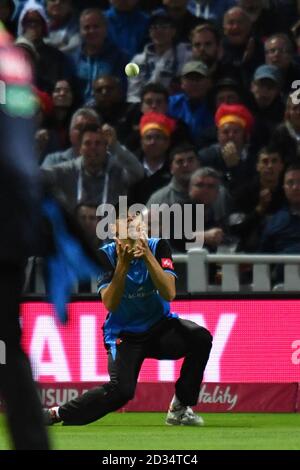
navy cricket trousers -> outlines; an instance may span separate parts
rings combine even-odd
[[[59,414],[65,424],[80,425],[90,423],[123,406],[134,397],[138,376],[144,359],[149,358],[172,360],[184,358],[179,377],[175,385],[175,393],[182,404],[191,406],[197,403],[201,383],[212,345],[212,336],[206,329],[188,320],[173,318],[165,318],[145,333],[138,334],[130,333],[120,334],[114,358],[112,352],[108,346],[108,367],[110,378],[110,382],[92,389],[81,396],[68,402],[59,408]]]

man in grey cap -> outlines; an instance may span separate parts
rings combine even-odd
[[[214,124],[213,113],[209,105],[208,97],[213,84],[210,76],[208,67],[202,61],[190,61],[183,66],[181,74],[181,83],[182,93],[170,96],[168,114],[174,118],[183,120],[189,128],[192,138],[196,141],[204,130]]]
[[[271,134],[277,125],[283,120],[284,110],[284,105],[281,96],[282,82],[280,69],[275,66],[265,64],[260,66],[255,70],[251,84],[251,93],[253,101],[251,107],[256,119],[257,125],[257,129],[260,129],[260,133],[263,137],[262,142],[264,146],[268,141]]]

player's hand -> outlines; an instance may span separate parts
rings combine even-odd
[[[145,237],[138,239],[135,245],[134,250],[134,257],[137,258],[142,258],[146,259],[149,255],[151,252],[150,247],[149,249],[148,241],[146,237]]]
[[[230,168],[238,165],[239,161],[240,161],[240,157],[237,150],[236,146],[233,141],[232,143],[231,141],[226,143],[222,149],[222,155],[227,167]]]
[[[129,244],[127,244],[123,245],[120,240],[116,237],[115,236],[114,240],[116,244],[116,250],[118,259],[118,263],[125,267],[126,268],[128,268],[131,261],[134,257],[134,248],[131,248]]]

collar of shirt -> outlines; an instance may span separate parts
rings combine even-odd
[[[163,167],[164,163],[165,162],[161,162],[154,170],[149,167],[148,163],[144,160],[143,162],[143,166],[145,170],[146,175],[149,176],[153,175],[155,173]]]

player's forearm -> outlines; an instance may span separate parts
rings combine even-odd
[[[172,301],[176,295],[175,280],[173,276],[168,274],[169,273],[164,272],[160,265],[151,252],[145,259],[146,266],[150,274],[152,280],[155,286],[163,298],[168,301]]]
[[[107,309],[112,312],[116,310],[120,303],[123,293],[124,293],[126,277],[128,270],[125,266],[118,263],[112,280],[108,287],[104,289],[101,294],[103,303]]]

